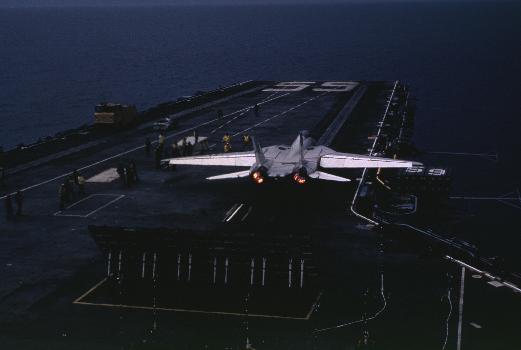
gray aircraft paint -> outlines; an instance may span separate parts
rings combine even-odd
[[[257,140],[253,139],[254,151],[175,158],[163,160],[171,165],[179,164],[180,165],[225,166],[250,167],[247,170],[209,177],[206,179],[215,180],[250,176],[257,172],[261,172],[263,177],[274,178],[280,178],[298,174],[304,177],[324,180],[345,182],[351,180],[323,172],[318,168],[409,168],[420,164],[409,161],[392,159],[337,152],[332,149],[322,145],[316,145],[316,141],[311,137],[307,131],[301,131],[291,146],[283,145],[277,145],[261,148]]]

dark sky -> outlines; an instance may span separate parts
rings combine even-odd
[[[448,2],[448,0],[0,0],[0,6],[16,7],[21,6],[91,6],[114,5],[191,5],[212,4],[216,5],[225,4],[283,4],[336,3],[356,3],[379,2],[383,3],[396,2],[430,2],[443,1]],[[468,2],[494,2],[498,0],[457,0]]]

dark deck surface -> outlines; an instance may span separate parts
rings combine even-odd
[[[118,133],[55,158],[25,166],[8,177],[5,192],[24,188],[24,215],[12,221],[0,221],[0,265],[2,282],[0,286],[0,342],[8,349],[164,349],[174,347],[188,349],[242,349],[248,336],[256,349],[354,349],[364,329],[369,330],[374,349],[440,349],[443,343],[448,312],[447,286],[451,286],[452,311],[449,326],[449,349],[455,345],[458,268],[408,252],[383,252],[378,232],[348,212],[357,184],[317,184],[304,189],[277,184],[261,190],[247,179],[213,182],[205,180],[207,176],[234,171],[226,167],[204,168],[178,166],[177,171],[155,170],[153,156],[146,156],[142,145],[146,137],[156,140],[157,134],[147,123],[133,130]],[[137,293],[101,283],[97,293],[84,294],[105,278],[105,259],[86,229],[88,225],[106,226],[176,228],[204,231],[222,227],[227,211],[240,202],[253,209],[239,225],[269,231],[305,231],[319,242],[315,257],[320,263],[320,278],[308,294],[268,293],[270,299],[252,303],[251,315],[293,316],[300,320],[274,319],[208,313],[167,312],[166,309],[185,309],[192,302],[191,309],[244,314],[243,299],[250,291],[241,288],[230,293],[222,289],[175,290],[176,298],[190,300],[169,299],[168,290],[156,293],[150,284]],[[326,92],[313,90],[319,83],[298,92],[261,90],[277,83],[258,83],[253,92],[233,96],[184,116],[176,129],[167,133],[167,146],[197,129],[199,135],[208,137],[212,151],[222,152],[222,137],[225,131],[233,135],[233,150],[242,150],[241,135],[245,132],[255,135],[262,145],[290,144],[299,131],[306,129],[320,135],[348,103],[354,92]],[[466,347],[476,349],[511,349],[521,346],[519,334],[521,300],[508,291],[468,276],[463,330]],[[369,89],[353,112],[357,121],[339,128],[331,146],[340,151],[367,154],[393,85],[389,83],[364,83]],[[115,167],[121,161],[130,159],[136,162],[140,181],[129,189],[117,181],[102,183],[87,183],[87,195],[63,211],[59,211],[58,186],[74,168],[89,178]],[[110,293],[126,293],[125,306],[147,306],[139,309],[121,307],[121,297]],[[312,331],[351,322],[350,326],[317,333]],[[356,180],[362,171],[342,173]],[[72,304],[76,300],[110,306]],[[257,117],[251,107],[259,103],[260,112]],[[217,109],[222,109],[224,116],[217,119]],[[359,322],[364,316],[375,320]],[[314,305],[321,291],[320,301]]]

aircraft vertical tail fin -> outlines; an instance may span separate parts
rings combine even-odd
[[[252,142],[255,155],[257,163],[261,165],[265,163],[266,163],[266,159],[262,149],[255,137],[252,137]]]
[[[303,146],[304,141],[304,137],[302,131],[299,135],[300,140],[299,141],[299,162],[300,166],[302,167],[304,163],[304,144]]]

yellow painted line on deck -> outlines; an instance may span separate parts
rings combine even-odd
[[[170,308],[133,305],[103,303],[85,302],[80,300],[85,298],[107,281],[107,278],[104,278],[79,297],[73,301],[73,304],[81,305],[128,309],[149,310],[155,310],[173,312],[180,312],[200,314],[205,314],[229,316],[264,318],[279,319],[291,320],[308,321],[312,314],[322,295],[322,290],[317,296],[316,300],[312,305],[309,312],[307,313],[305,317],[297,317],[276,315],[243,313],[239,313],[220,311],[197,310],[193,309]]]
[[[79,297],[73,301],[73,304],[80,303],[80,300],[83,299],[90,294],[96,289],[106,282],[107,278],[104,278]]]

